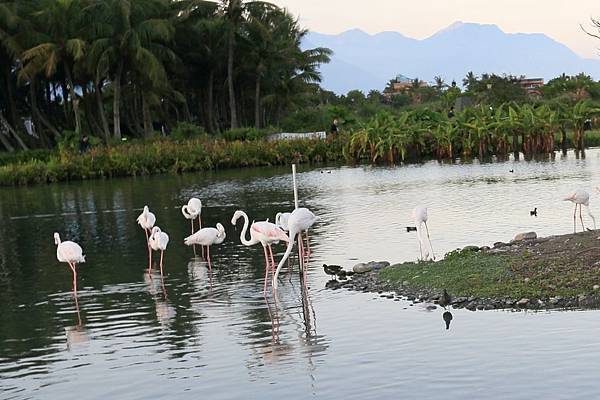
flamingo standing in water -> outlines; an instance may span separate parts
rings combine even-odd
[[[195,198],[191,198],[186,205],[183,206],[181,210],[183,215],[186,219],[191,220],[192,232],[192,236],[194,233],[194,220],[198,217],[198,229],[202,229],[201,218],[202,204],[201,200]]]
[[[206,246],[207,260],[210,272],[211,268],[210,251],[210,246],[217,244],[221,244],[225,240],[226,236],[225,230],[222,224],[217,223],[216,228],[209,227],[201,229],[192,235],[184,239],[184,242],[186,246],[197,245]]]
[[[169,241],[169,237],[167,233],[162,231],[158,226],[152,228],[151,234],[149,238],[149,244],[151,249],[155,251],[161,251],[160,263],[161,277],[163,274],[163,254],[167,247]],[[151,270],[151,264],[150,267],[149,273]]]
[[[146,241],[148,249],[149,259],[149,268],[151,268],[151,262],[152,250],[149,243],[149,238],[151,231],[154,226],[156,222],[156,218],[154,214],[150,212],[147,204],[143,209],[142,213],[137,217],[137,223],[144,229],[146,236]]]
[[[589,202],[590,194],[586,191],[582,189],[577,189],[576,191],[563,199],[565,201],[570,201],[575,204],[574,215],[573,214],[574,226],[574,233],[576,233],[576,216],[578,205],[579,207],[579,213],[580,219],[582,226],[583,231],[585,231],[585,227],[583,221],[581,207],[586,205],[587,214],[592,218],[594,225],[594,229],[596,229],[596,225],[594,216],[591,213],[589,209]]]
[[[67,241],[61,242],[60,238],[59,233],[54,233],[54,239],[57,246],[57,258],[59,262],[67,262],[72,271],[73,275],[73,286],[75,297],[77,294],[77,280],[76,263],[85,263],[85,257],[82,248],[76,243],[71,241]]]
[[[289,217],[291,216],[291,213],[287,212],[285,213],[277,213],[275,219],[275,224],[279,226],[283,231],[287,232],[289,231],[288,224]]]
[[[244,217],[244,225],[240,237],[241,243],[247,246],[252,246],[256,244],[261,243],[263,247],[265,258],[265,277],[263,293],[266,294],[268,274],[270,269],[273,276],[275,265],[271,244],[276,244],[280,241],[289,242],[289,239],[285,232],[277,225],[266,221],[253,222],[250,228],[250,240],[246,240],[246,233],[249,223],[249,219],[247,215],[244,211],[239,210],[235,212],[231,222],[234,226],[240,217]]]
[[[427,208],[422,206],[416,206],[412,213],[412,218],[414,219],[416,226],[417,235],[419,242],[420,251],[422,260],[427,261],[430,255],[429,250],[426,245],[427,243],[431,251],[432,259],[435,260],[435,257],[430,238],[427,225],[428,216],[427,212]],[[427,237],[427,242],[426,244],[424,238],[422,235],[422,228],[423,224],[425,226]]]
[[[306,232],[307,246],[309,246],[308,238],[308,229],[317,221],[317,216],[308,209],[306,208],[298,208],[293,211],[288,219],[289,237],[288,245],[285,253],[278,265],[275,273],[273,277],[273,283],[272,283],[274,290],[277,290],[278,283],[277,279],[280,271],[285,262],[290,255],[292,250],[296,235],[298,235],[298,246],[301,269],[304,273],[304,256],[302,232]],[[308,247],[308,251],[307,256],[310,256],[310,247]]]

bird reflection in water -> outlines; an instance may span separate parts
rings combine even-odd
[[[70,351],[82,344],[89,342],[90,338],[88,332],[83,323],[81,317],[77,296],[75,296],[75,306],[76,316],[77,322],[75,326],[65,327],[65,331],[67,342],[67,349]]]
[[[193,257],[188,263],[188,274],[195,287],[200,291],[203,291],[206,287],[206,282],[208,282],[208,289],[210,294],[212,287],[212,270],[208,268],[208,264],[197,257]]]
[[[176,309],[168,302],[168,293],[165,285],[163,276],[161,274],[145,273],[145,279],[148,286],[148,291],[152,297],[155,303],[155,311],[157,319],[163,329],[168,329],[170,322],[176,317]]]
[[[446,330],[449,330],[451,321],[452,321],[453,317],[452,313],[449,311],[445,311],[443,314],[443,319],[445,323],[446,327]]]

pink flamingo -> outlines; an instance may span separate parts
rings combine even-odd
[[[415,222],[420,250],[422,260],[427,261],[430,255],[429,250],[425,245],[424,241],[424,237],[422,237],[422,226],[424,225],[426,229],[427,236],[429,247],[431,250],[431,255],[433,260],[435,260],[435,257],[431,242],[430,237],[428,230],[427,223],[428,217],[427,208],[422,206],[416,206],[411,215]]]
[[[143,211],[137,218],[137,223],[144,229],[146,236],[146,241],[148,249],[149,259],[149,269],[151,269],[152,254],[152,250],[149,243],[149,238],[151,231],[154,226],[156,222],[156,218],[154,214],[150,212],[148,206],[144,206]]]
[[[308,238],[308,229],[317,221],[317,216],[308,209],[306,208],[298,208],[293,211],[288,219],[289,237],[288,245],[285,253],[278,265],[275,273],[273,277],[273,283],[272,283],[274,290],[277,290],[278,283],[277,279],[280,271],[283,265],[291,253],[296,235],[298,235],[298,246],[300,261],[300,265],[303,272],[304,272],[304,254],[302,232],[306,232],[306,235],[308,251],[307,256],[310,256],[310,250]]]
[[[210,246],[217,244],[221,244],[225,240],[226,236],[225,230],[222,224],[218,223],[215,228],[210,227],[201,229],[194,234],[184,239],[184,242],[187,246],[196,245],[206,246],[207,261],[209,267],[209,271],[211,271]]]
[[[149,238],[149,244],[152,250],[161,252],[160,261],[160,265],[161,277],[163,274],[163,254],[167,247],[169,241],[169,237],[167,233],[162,231],[158,226],[154,226],[152,230],[151,234]],[[151,270],[151,265],[150,267],[149,273]]]
[[[596,225],[594,216],[591,213],[589,209],[589,202],[590,194],[586,191],[582,189],[578,189],[573,193],[562,200],[565,201],[570,201],[575,204],[574,217],[573,215],[574,225],[574,233],[576,233],[576,216],[578,205],[579,207],[579,213],[580,219],[582,226],[583,231],[585,231],[585,227],[583,222],[581,206],[586,206],[587,214],[592,218],[594,225],[594,229],[596,229]]]
[[[234,226],[240,217],[244,217],[244,225],[240,237],[240,241],[247,246],[252,246],[256,244],[261,243],[263,247],[265,258],[265,277],[263,293],[266,294],[269,269],[273,275],[275,268],[275,263],[271,246],[272,244],[276,244],[280,241],[289,242],[289,238],[284,231],[280,229],[278,225],[265,221],[253,222],[250,228],[250,240],[246,240],[246,233],[249,223],[249,219],[247,215],[244,211],[239,210],[235,212],[231,222]]]
[[[85,263],[85,257],[82,249],[77,243],[70,241],[61,242],[60,237],[58,233],[54,233],[54,239],[57,246],[57,258],[59,262],[67,262],[72,271],[73,275],[73,286],[75,297],[77,294],[77,280],[76,263]]]
[[[194,220],[198,217],[198,229],[202,229],[201,218],[202,204],[201,200],[195,198],[191,198],[186,205],[183,206],[181,210],[184,217],[187,219],[191,220],[192,230],[192,236],[194,233]]]

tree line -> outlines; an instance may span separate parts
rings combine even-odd
[[[95,135],[107,144],[125,137],[151,137],[156,130],[170,130],[180,121],[195,123],[211,133],[242,126],[260,127],[277,124],[306,97],[319,91],[319,64],[328,62],[331,51],[325,48],[303,49],[300,44],[307,33],[292,14],[270,3],[259,1],[225,0],[219,1],[185,0],[0,0],[0,111],[3,117],[0,126],[0,148],[7,150],[31,147],[53,147],[70,131]],[[25,135],[26,127],[35,136]]]

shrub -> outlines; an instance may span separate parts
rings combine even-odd
[[[185,140],[194,138],[198,138],[206,135],[207,134],[204,128],[200,126],[191,123],[183,122],[179,122],[176,127],[172,130],[171,137],[175,140]]]

